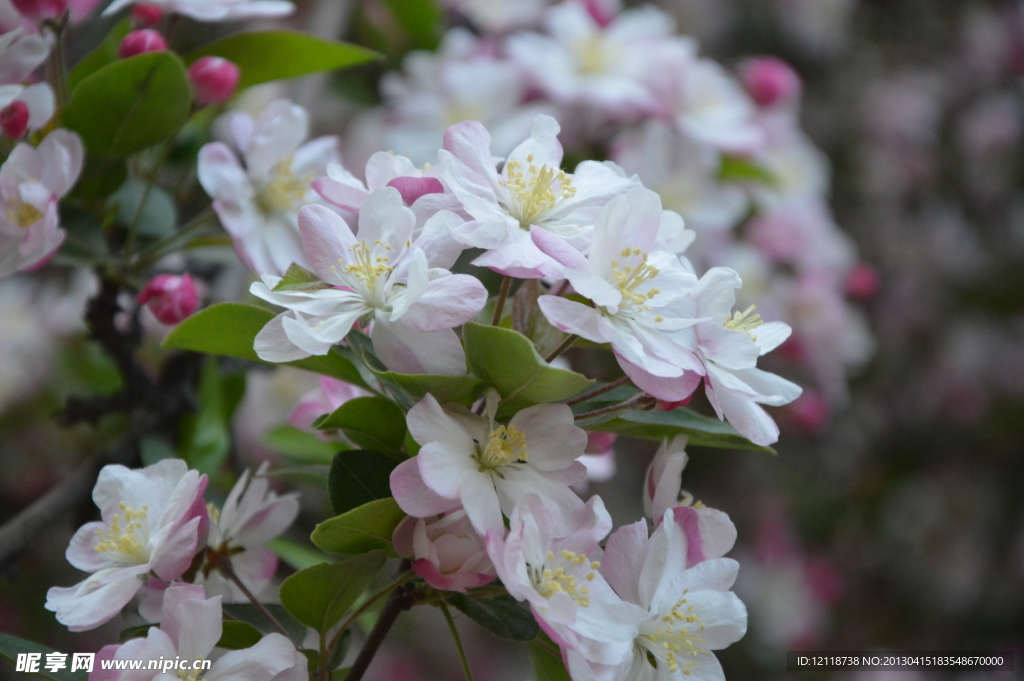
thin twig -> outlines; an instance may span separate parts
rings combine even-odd
[[[473,677],[471,671],[461,640],[452,617],[446,604],[442,599],[438,604],[443,614],[453,638],[463,669],[466,681],[473,681]]]
[[[549,355],[545,357],[545,361],[550,363],[553,360],[559,356],[575,343],[579,336],[575,334],[569,334],[560,344],[559,346],[552,351]]]
[[[512,281],[512,277],[504,275],[495,305],[494,313],[492,318],[491,325],[498,325],[501,319],[505,303],[508,297]]]
[[[344,621],[332,639],[328,647],[328,655],[332,655],[335,648],[339,643],[344,632],[364,613],[376,602],[382,597],[403,584],[411,578],[415,577],[416,573],[410,571],[405,573],[375,594],[364,603]]]
[[[368,668],[384,639],[402,611],[407,610],[415,604],[415,591],[410,589],[408,584],[393,591],[346,677],[345,681],[360,681]]]
[[[558,296],[562,296],[569,287],[570,283],[568,279],[565,279],[556,286],[549,291],[549,295]]]
[[[565,401],[564,404],[571,406],[583,402],[627,384],[631,381],[627,375],[595,389]]]
[[[573,418],[577,421],[593,417],[624,410],[652,405],[656,402],[656,398],[641,393],[633,397],[618,404],[577,415]]]
[[[273,615],[251,592],[240,579],[234,571],[229,558],[225,556],[217,565],[218,570],[231,580],[243,593],[246,597],[280,633],[290,640],[290,637],[287,631],[283,626]]]
[[[128,257],[133,253],[138,229],[142,215],[150,194],[155,185],[160,171],[173,145],[175,137],[171,136],[161,149],[148,179],[128,230],[124,252]]]

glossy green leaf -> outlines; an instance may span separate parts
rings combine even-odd
[[[406,515],[398,506],[394,499],[390,497],[370,502],[319,524],[310,537],[314,544],[328,553],[345,556],[357,555],[378,549],[385,549],[391,557],[396,557],[391,541],[394,530]]]
[[[441,404],[455,403],[467,406],[471,404],[482,395],[486,385],[481,379],[473,376],[447,376],[423,374],[402,374],[388,370],[373,353],[371,341],[364,333],[350,333],[347,339],[354,351],[358,353],[367,367],[380,382],[389,389],[401,406],[407,410],[428,393],[432,394]]]
[[[124,156],[173,137],[186,121],[191,107],[192,91],[181,59],[169,50],[141,54],[108,64],[83,79],[71,94],[69,102],[61,114],[64,126],[80,134],[89,153],[108,153]]]
[[[336,452],[351,449],[348,445],[339,442],[327,441],[322,440],[314,434],[303,431],[289,425],[282,425],[268,431],[264,437],[263,445],[294,463],[330,465]]]
[[[129,18],[125,18],[116,24],[98,46],[82,58],[68,74],[67,81],[68,92],[72,91],[88,76],[119,59],[118,49],[121,41],[131,29],[131,23]]]
[[[280,633],[255,606],[250,603],[224,603],[222,607],[225,614],[237,620],[251,625],[263,634],[274,633]],[[283,627],[292,641],[301,644],[305,639],[307,632],[306,626],[296,620],[282,605],[274,603],[263,603],[265,607]]]
[[[41,653],[39,668],[35,675],[54,681],[86,681],[88,674],[83,670],[79,670],[74,673],[70,672],[72,654],[66,656],[67,668],[53,672],[47,671],[45,667],[47,653],[60,652],[48,647],[0,632],[0,656],[15,664],[19,653]]]
[[[313,272],[301,266],[296,263],[292,263],[281,279],[278,284],[274,286],[273,291],[304,291],[319,290],[330,288],[330,285],[320,280],[318,276]]]
[[[131,639],[136,638],[146,637],[150,628],[159,625],[151,623],[145,623],[147,624],[138,625],[126,628],[121,631],[118,636],[119,642],[123,643]]]
[[[747,158],[731,156],[724,156],[719,171],[719,180],[730,182],[751,182],[775,187],[778,181],[774,174],[770,171]]]
[[[539,355],[529,339],[514,330],[468,322],[463,328],[464,341],[468,363],[472,372],[497,390],[502,399],[498,417],[507,417],[526,407],[536,404],[553,402],[566,399],[586,389],[594,382],[579,373],[552,367]]]
[[[474,599],[465,594],[453,593],[446,600],[487,631],[500,638],[513,641],[531,641],[539,635],[540,629],[531,613],[519,604],[510,596],[503,596]]]
[[[233,650],[245,649],[251,647],[260,641],[263,635],[260,631],[250,624],[238,621],[226,620],[222,623],[222,635],[216,646],[222,648]]]
[[[362,450],[354,450],[336,453],[331,466],[328,481],[328,489],[333,511],[336,515],[340,515],[372,501],[389,498],[391,494],[390,485],[390,474],[397,464],[397,460],[378,451]]]
[[[390,8],[397,23],[408,36],[412,47],[418,49],[432,50],[436,48],[440,39],[440,22],[443,15],[435,0],[385,0],[386,5]]]
[[[183,419],[183,434],[180,447],[181,454],[190,467],[208,475],[214,473],[221,467],[231,447],[231,420],[245,390],[245,374],[238,372],[221,376],[216,358],[208,357],[205,363],[200,380],[197,412]]]
[[[162,347],[241,358],[250,361],[270,364],[259,359],[253,347],[255,337],[267,322],[274,318],[274,313],[257,306],[237,303],[220,303],[201,310],[176,326],[163,340]],[[364,388],[369,387],[363,379],[355,365],[336,349],[332,349],[327,355],[311,357],[285,364],[344,380]]]
[[[301,571],[291,576],[283,582],[280,588],[280,598],[283,605],[296,620],[320,632],[324,633],[337,624],[358,598],[375,579],[388,558],[383,550],[377,550],[334,563],[320,564]]]
[[[316,425],[319,430],[341,430],[351,442],[362,447],[388,453],[399,452],[402,448],[406,433],[405,414],[393,401],[382,397],[365,396],[348,400]]]
[[[535,681],[571,681],[570,677],[564,666],[561,657],[534,643],[528,646],[534,673]]]
[[[295,77],[322,71],[334,70],[378,59],[380,55],[356,45],[322,39],[305,33],[282,30],[269,30],[237,33],[215,41],[188,54],[186,60],[191,63],[204,56],[212,55],[222,57],[234,63],[242,70],[238,88],[244,88],[261,83]]]

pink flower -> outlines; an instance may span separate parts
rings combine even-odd
[[[293,426],[303,430],[312,431],[312,425],[318,417],[333,412],[350,399],[371,395],[368,391],[343,381],[322,375],[319,378],[320,387],[306,394],[294,408],[288,418],[289,423]],[[322,430],[316,433],[322,435]]]
[[[0,127],[7,136],[13,139],[19,139],[25,134],[28,128],[29,114],[29,108],[23,101],[14,101],[0,112]]]
[[[755,57],[746,61],[740,66],[740,77],[747,91],[759,107],[770,107],[791,101],[799,97],[802,86],[799,76],[788,63],[775,57]]]
[[[487,554],[483,540],[473,528],[464,510],[456,509],[444,515],[426,519],[422,518],[406,517],[395,530],[393,540],[396,552],[403,558],[414,558],[413,570],[434,588],[464,592],[468,589],[484,586],[495,579],[495,570]]]
[[[84,150],[80,139],[74,132],[58,129],[49,134],[36,148],[24,143],[18,144],[0,168],[0,276],[6,276],[18,270],[26,270],[45,261],[54,254],[65,238],[65,232],[59,226],[57,203],[71,188],[79,176],[84,158]]]
[[[54,19],[60,16],[68,7],[68,0],[11,0],[12,3],[21,14],[31,21],[38,22],[49,19]]]
[[[162,51],[167,49],[167,44],[164,38],[158,31],[151,29],[140,29],[128,33],[121,41],[118,48],[118,54],[122,59],[148,52],[157,51]]]
[[[132,8],[130,15],[134,25],[140,27],[150,27],[156,25],[163,17],[163,10],[159,5],[143,3],[140,2]]]
[[[214,56],[207,56],[199,59],[189,66],[187,73],[194,90],[196,103],[201,106],[224,103],[232,97],[237,87],[240,78],[241,72],[237,65],[226,59]]]
[[[67,560],[76,568],[93,574],[73,587],[53,587],[48,591],[46,608],[56,613],[57,620],[74,632],[94,629],[117,615],[143,585],[142,579],[152,571],[160,580],[171,581],[182,575],[190,565],[198,547],[205,541],[204,521],[208,523],[207,509],[202,499],[208,480],[178,459],[166,459],[140,470],[131,470],[119,465],[109,465],[102,468],[93,492],[93,500],[100,509],[102,520],[85,524],[74,534],[66,554]]]
[[[0,123],[5,134],[12,139],[18,139],[28,132],[38,130],[50,122],[55,110],[55,100],[52,87],[46,81],[26,86],[18,85],[0,85]]]
[[[141,304],[147,304],[154,316],[163,324],[172,325],[179,323],[194,313],[198,305],[198,296],[195,284],[188,273],[181,275],[162,274],[155,277],[149,282],[137,296],[137,301]]]

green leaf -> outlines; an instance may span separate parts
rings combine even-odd
[[[385,0],[399,26],[409,36],[412,47],[418,49],[435,50],[440,40],[440,21],[443,15],[434,0]]]
[[[314,434],[303,431],[290,425],[282,425],[268,431],[265,435],[263,441],[264,446],[292,461],[298,463],[330,465],[336,452],[351,449],[348,445],[338,442],[330,442],[322,440]]]
[[[719,172],[719,179],[728,182],[751,182],[771,186],[776,186],[778,181],[774,174],[770,171],[747,158],[732,156],[723,156]]]
[[[131,225],[137,213],[139,217],[138,227],[140,235],[151,238],[161,238],[169,236],[175,232],[177,221],[177,208],[174,200],[168,192],[159,187],[151,187],[147,193],[148,182],[135,178],[130,178],[108,198],[108,205],[117,207],[117,219],[123,225]],[[141,212],[138,212],[144,196],[145,200]]]
[[[334,70],[381,58],[377,53],[351,44],[321,39],[304,33],[280,30],[237,33],[215,41],[187,55],[186,59],[189,64],[204,56],[213,55],[230,60],[241,69],[240,89],[261,83],[295,77],[322,71]]]
[[[452,593],[446,600],[465,614],[485,630],[502,639],[516,641],[530,641],[536,638],[541,630],[530,612],[522,607],[510,596],[474,599],[463,593]]]
[[[88,675],[83,669],[73,673],[69,671],[71,665],[72,655],[68,655],[66,659],[67,665],[66,669],[50,672],[45,669],[46,656],[48,653],[59,652],[45,646],[0,632],[0,656],[15,664],[19,653],[41,653],[39,670],[35,675],[54,681],[86,681]]]
[[[131,29],[130,18],[125,18],[114,26],[100,44],[79,61],[69,73],[67,79],[67,88],[70,93],[88,76],[119,59],[118,49],[121,41]]]
[[[265,546],[284,562],[296,570],[302,570],[323,563],[329,562],[333,560],[317,549],[306,545],[291,541],[282,537],[278,537],[268,542]]]
[[[257,306],[237,303],[221,303],[209,307],[191,316],[176,326],[163,340],[162,347],[240,358],[254,362],[272,364],[259,359],[253,347],[254,338],[275,315],[271,312]],[[328,354],[286,363],[289,367],[293,366],[340,379],[364,388],[370,389],[353,363],[341,355],[337,349],[332,349]]]
[[[262,638],[263,634],[252,625],[245,622],[226,620],[222,624],[222,635],[216,646],[222,648],[233,650],[245,649],[253,646]]]
[[[200,380],[197,413],[183,419],[184,436],[181,442],[181,454],[190,467],[209,475],[214,473],[221,467],[231,447],[231,421],[245,390],[245,374],[238,372],[222,376],[219,371],[216,358],[210,357],[205,362]]]
[[[328,553],[345,556],[352,556],[379,549],[387,550],[390,557],[396,557],[391,541],[394,530],[406,515],[398,506],[394,499],[390,497],[370,502],[319,524],[312,533],[311,538],[314,544]]]
[[[119,642],[123,643],[133,638],[146,637],[150,628],[154,626],[159,626],[158,624],[150,623],[129,627],[121,631],[118,636]]]
[[[566,399],[581,392],[590,386],[593,381],[575,372],[551,367],[537,352],[530,340],[521,334],[512,330],[469,322],[462,328],[468,362],[472,372],[497,390],[503,400],[498,413],[499,418],[511,416],[521,409],[540,403],[547,403]]]
[[[536,644],[532,644],[528,647],[536,681],[571,681],[570,677],[564,666],[560,656],[554,655],[544,648]]]
[[[71,94],[70,101],[62,113],[63,125],[80,134],[89,153],[108,153],[125,156],[174,136],[186,121],[191,107],[192,93],[181,58],[169,51],[157,51],[142,54],[108,64],[83,79]]]
[[[306,291],[319,290],[330,288],[330,285],[320,280],[318,276],[313,272],[301,266],[296,263],[292,263],[278,284],[271,290],[276,291]]]
[[[283,582],[280,588],[280,598],[283,605],[295,619],[323,634],[337,624],[358,598],[375,579],[386,562],[387,557],[384,551],[378,550],[335,563],[320,564],[301,571],[291,576]]]
[[[273,633],[280,633],[255,606],[250,603],[226,603],[222,605],[224,613],[239,621],[249,624],[264,634]],[[274,603],[263,603],[265,607],[283,627],[292,641],[301,644],[307,633],[306,626],[295,620],[282,605]]]
[[[333,511],[336,515],[340,515],[372,501],[389,498],[391,494],[390,485],[390,474],[397,464],[397,460],[379,452],[366,450],[355,450],[336,453],[332,463],[328,479],[328,489]]]
[[[393,401],[386,398],[373,396],[356,397],[347,401],[316,425],[319,430],[341,430],[351,442],[362,447],[388,453],[401,451],[406,433],[405,414]]]
[[[388,370],[373,353],[371,341],[365,334],[355,332],[348,335],[347,339],[354,352],[358,353],[366,366],[377,379],[390,390],[404,409],[410,408],[429,392],[442,404],[455,403],[467,406],[471,404],[482,395],[486,385],[481,379],[473,376],[447,376],[423,374],[402,374]]]

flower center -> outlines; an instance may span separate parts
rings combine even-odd
[[[369,247],[364,239],[350,248],[352,257],[345,267],[344,274],[354,277],[372,290],[380,277],[389,275],[393,270],[386,255],[380,256],[375,254],[378,249]],[[385,253],[391,250],[390,246],[382,241],[378,240],[374,242],[374,247],[380,247]],[[340,259],[339,264],[344,264]]]
[[[613,283],[618,289],[622,297],[620,309],[624,307],[634,314],[652,309],[648,301],[660,293],[660,289],[652,288],[642,292],[636,291],[641,285],[657,276],[660,272],[657,268],[647,263],[648,254],[638,248],[632,248],[627,247],[620,254],[624,261],[620,264],[619,260],[611,260]],[[634,259],[640,257],[639,261]]]
[[[731,317],[724,322],[725,327],[731,329],[741,331],[747,334],[751,339],[755,339],[755,335],[751,332],[764,323],[760,315],[755,313],[756,305],[752,305],[743,312],[733,312]]]
[[[7,211],[6,217],[9,222],[16,224],[25,229],[30,227],[43,217],[43,213],[30,204],[15,200],[15,206]]]
[[[278,161],[271,170],[268,179],[256,197],[256,201],[263,213],[268,214],[281,211],[286,212],[293,212],[297,211],[302,200],[309,191],[310,182],[315,179],[311,172],[297,177],[292,171],[292,157],[288,156]]]
[[[601,34],[593,34],[574,41],[572,46],[581,73],[597,73],[605,70],[609,62],[609,57],[606,42]]]
[[[198,681],[203,671],[202,669],[179,669],[175,671],[177,676],[184,681]],[[199,662],[200,660],[195,661]]]
[[[520,161],[509,161],[506,166],[506,178],[498,181],[509,191],[510,204],[506,208],[511,216],[518,220],[522,229],[527,230],[537,221],[538,216],[542,216],[554,208],[559,201],[570,198],[576,194],[576,188],[572,186],[571,180],[564,171],[544,165],[538,166],[532,163],[534,155],[529,155],[527,159],[528,165],[525,169]]]
[[[549,551],[544,565],[541,569],[531,568],[535,589],[545,598],[550,598],[560,592],[567,593],[580,607],[589,607],[589,589],[585,583],[593,580],[600,565],[599,561],[588,562],[587,556],[563,549],[557,555],[565,565],[555,566],[556,553]]]
[[[695,660],[699,654],[708,654],[707,649],[697,645],[706,641],[698,634],[704,631],[705,625],[700,622],[693,605],[689,605],[686,596],[688,590],[684,590],[682,596],[674,605],[671,611],[657,619],[643,624],[640,635],[636,640],[636,644],[650,653],[660,665],[665,664],[671,672],[681,671],[685,675],[691,675],[691,668],[699,664]]]
[[[134,564],[143,564],[149,561],[148,548],[148,529],[146,521],[148,505],[144,505],[137,511],[129,507],[122,501],[120,507],[123,514],[124,525],[122,526],[122,514],[114,514],[108,529],[99,529],[95,531],[102,539],[95,547],[96,552],[116,554],[115,557],[124,562]]]
[[[481,107],[477,104],[470,102],[453,101],[444,107],[442,117],[445,122],[445,127],[449,127],[458,123],[469,120],[476,121],[482,121],[486,117]]]
[[[491,431],[486,444],[474,458],[478,461],[480,472],[495,471],[514,462],[528,462],[527,442],[524,433],[512,425],[502,425]]]

